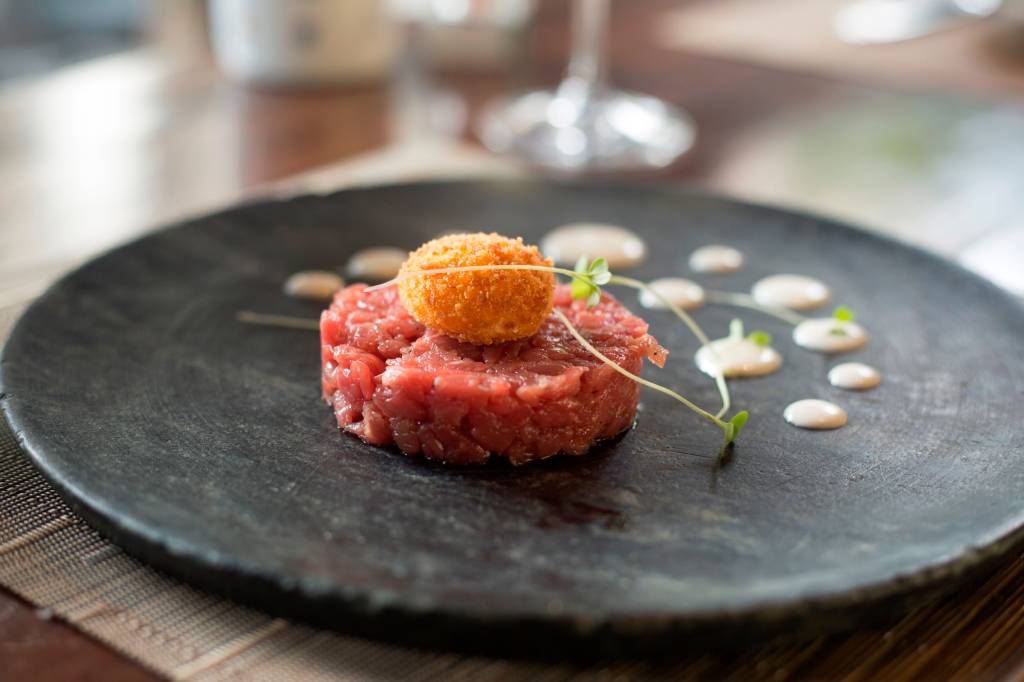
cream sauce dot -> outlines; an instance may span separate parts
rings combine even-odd
[[[312,270],[293,273],[284,284],[283,289],[284,293],[291,297],[325,301],[331,299],[335,293],[344,286],[344,281],[338,274],[329,271]]]
[[[408,257],[408,252],[395,247],[371,247],[357,252],[350,258],[346,267],[347,274],[353,279],[372,281],[383,281],[391,279],[397,275],[402,265]]]
[[[839,406],[827,401],[816,399],[804,399],[792,403],[785,408],[783,415],[786,421],[793,425],[801,428],[821,430],[835,429],[844,426],[848,420],[847,413]]]
[[[683,278],[669,277],[657,279],[648,282],[648,286],[670,302],[685,310],[691,310],[701,307],[705,301],[705,291],[699,284]],[[658,309],[668,308],[663,301],[649,291],[642,290],[638,296],[641,305],[647,308]]]
[[[835,365],[828,373],[828,379],[831,385],[840,388],[851,390],[864,390],[876,387],[881,383],[881,375],[874,367],[861,363],[852,362]]]
[[[713,377],[718,375],[720,366],[723,376],[733,378],[761,376],[776,371],[782,364],[782,357],[773,347],[760,345],[748,339],[729,337],[712,341],[709,345],[698,350],[695,356],[696,364],[701,371]]]
[[[863,347],[869,338],[865,329],[855,322],[838,320],[834,318],[813,318],[800,323],[793,329],[793,339],[796,344],[804,348],[825,353],[838,353],[851,351]]]
[[[689,265],[692,270],[699,273],[711,273],[720,274],[736,272],[741,269],[744,263],[744,255],[736,249],[723,245],[708,245],[694,250],[689,258]]]
[[[583,254],[591,259],[604,258],[612,269],[630,267],[637,265],[646,259],[647,251],[646,244],[637,234],[626,228],[610,224],[594,223],[570,223],[554,229],[541,239],[540,248],[543,254],[561,265],[572,267]]]
[[[751,292],[754,299],[761,305],[776,307],[783,307],[799,310],[819,307],[827,303],[831,298],[831,293],[827,285],[816,279],[802,275],[788,274],[779,274],[766,277],[758,281],[753,287]]]

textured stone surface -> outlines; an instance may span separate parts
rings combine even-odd
[[[1019,355],[1024,319],[1018,303],[967,273],[921,253],[825,221],[678,192],[626,187],[510,183],[409,186],[252,205],[155,235],[85,266],[35,304],[16,330],[2,358],[3,406],[25,448],[82,514],[133,552],[176,575],[272,609],[347,629],[420,641],[530,647],[594,640],[638,648],[679,646],[678,636],[727,639],[771,628],[817,629],[839,625],[953,584],[955,578],[1002,551],[1021,526],[1024,431],[1016,419],[1024,381]],[[647,265],[627,274],[646,278],[681,272],[693,247],[713,242],[740,244],[753,258],[743,273],[699,279],[707,287],[743,290],[766,273],[792,270],[823,279],[874,334],[868,348],[851,356],[881,368],[887,382],[876,391],[852,395],[826,385],[827,359],[780,342],[786,365],[776,376],[734,384],[734,401],[753,414],[729,465],[713,466],[719,434],[659,395],[645,392],[637,429],[591,456],[526,466],[446,467],[408,460],[337,433],[329,409],[319,402],[317,339],[311,332],[243,327],[232,320],[238,309],[316,316],[318,306],[284,297],[279,284],[294,270],[337,266],[358,248],[386,243],[409,248],[446,230],[491,229],[536,241],[546,229],[575,219],[621,223],[638,231],[654,245]],[[715,388],[689,361],[696,344],[667,314],[646,311],[655,334],[674,354],[658,378],[705,405],[715,405]],[[850,425],[834,433],[807,433],[782,422],[781,408],[801,397],[832,398],[850,412]],[[713,336],[722,335],[735,311],[710,306],[695,314]],[[784,324],[746,312],[747,322],[785,339]]]

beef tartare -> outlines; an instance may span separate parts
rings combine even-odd
[[[458,464],[481,463],[496,455],[518,464],[559,454],[577,455],[585,452],[598,440],[615,436],[633,425],[641,386],[609,367],[579,344],[553,315],[546,318],[535,335],[492,345],[474,345],[426,327],[412,317],[402,303],[395,287],[369,291],[360,283],[340,291],[320,319],[323,397],[332,405],[340,427],[373,445],[395,445],[405,453]],[[569,285],[558,285],[552,303],[603,354],[629,372],[638,374],[645,357],[662,367],[667,353],[648,332],[648,325],[605,292],[592,308],[573,298]]]

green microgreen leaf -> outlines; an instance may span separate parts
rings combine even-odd
[[[746,337],[751,341],[760,346],[766,347],[771,345],[772,339],[770,334],[761,330],[755,330]]]
[[[845,322],[851,322],[855,320],[855,315],[853,310],[846,306],[838,306],[833,313],[833,317],[837,320]]]
[[[600,286],[609,283],[612,278],[607,261],[603,258],[598,258],[590,263],[584,254],[578,260],[574,269],[575,276],[571,284],[571,290],[574,299],[586,301],[587,307],[593,307],[599,303],[601,295]]]
[[[729,421],[729,423],[732,427],[731,437],[730,442],[739,436],[740,432],[750,417],[748,411],[741,411],[734,415]]]
[[[588,298],[592,291],[593,287],[589,280],[584,278],[574,278],[571,283],[571,291],[573,299],[584,299]]]
[[[835,326],[829,330],[829,334],[835,336],[848,336],[848,332],[844,328],[840,326]]]
[[[742,430],[749,417],[748,411],[741,411],[733,416],[730,420],[722,424],[724,439],[723,446],[719,457],[723,460],[728,457],[732,445]]]

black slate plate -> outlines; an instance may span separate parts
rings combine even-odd
[[[635,186],[506,182],[400,185],[248,205],[155,234],[93,261],[55,286],[26,313],[3,352],[3,409],[32,459],[84,516],[121,545],[172,574],[270,609],[352,631],[424,643],[521,651],[669,651],[706,642],[730,642],[779,630],[814,632],[847,625],[950,587],[1016,542],[1024,521],[1021,407],[1024,316],[1017,302],[970,274],[921,252],[825,220],[686,192]],[[389,243],[409,248],[444,231],[488,229],[536,240],[550,227],[576,219],[621,223],[637,229],[655,247],[639,278],[683,272],[689,251],[710,241],[741,245],[752,262],[742,274],[701,279],[712,287],[744,290],[764,274],[790,270],[823,278],[874,334],[869,348],[853,356],[882,368],[886,382],[876,391],[849,394],[826,386],[827,359],[792,346],[785,325],[751,312],[742,317],[774,334],[785,359],[784,372],[734,384],[735,402],[753,414],[730,465],[715,467],[718,433],[657,394],[645,393],[637,429],[589,455],[526,466],[443,467],[365,445],[338,432],[319,395],[316,333],[242,326],[232,319],[239,308],[316,317],[317,306],[283,297],[279,285],[292,270],[336,266],[359,247]],[[692,366],[693,340],[665,314],[647,312],[656,334],[674,353],[665,371],[646,370],[705,405],[716,405],[715,388]],[[851,424],[836,432],[806,432],[785,425],[780,412],[790,400],[818,396],[846,405]],[[722,335],[736,310],[709,307],[696,315],[713,335]]]

